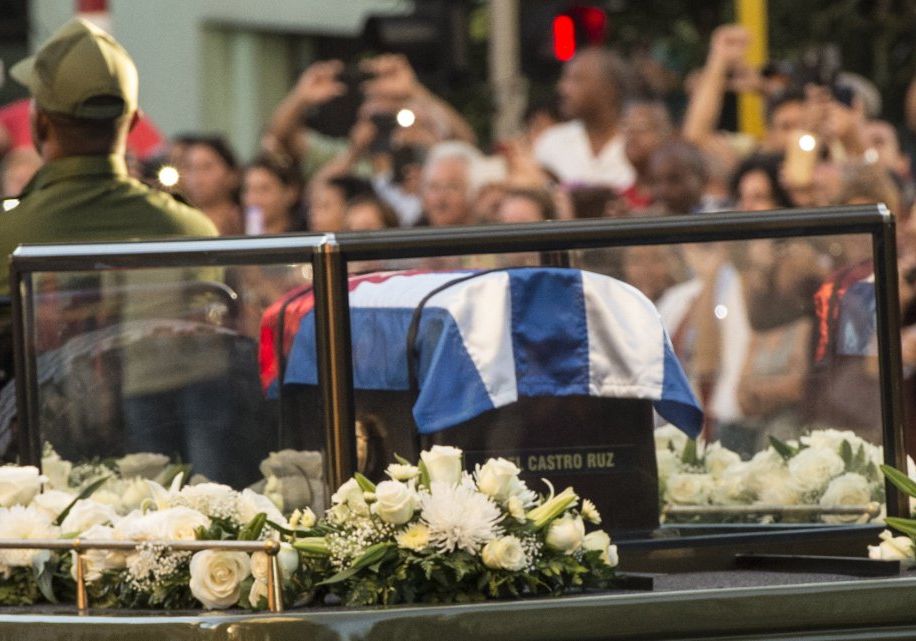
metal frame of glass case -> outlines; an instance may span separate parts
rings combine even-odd
[[[747,213],[731,212],[676,217],[552,222],[532,224],[398,230],[382,232],[88,244],[20,246],[11,257],[11,283],[16,380],[27,382],[16,389],[20,420],[19,444],[22,463],[40,463],[41,445],[38,423],[36,352],[27,339],[34,325],[33,309],[23,301],[31,299],[33,272],[98,271],[120,268],[186,267],[239,264],[312,263],[315,289],[319,385],[324,413],[322,420],[328,448],[330,482],[339,485],[355,470],[354,403],[347,276],[350,261],[526,252],[554,252],[576,249],[773,238],[868,234],[871,238],[874,263],[882,426],[887,463],[906,470],[906,456],[903,439],[902,370],[899,334],[899,308],[894,216],[882,205]],[[902,515],[907,513],[906,497],[887,483],[888,515]]]

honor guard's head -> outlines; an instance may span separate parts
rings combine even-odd
[[[75,18],[64,25],[32,56],[21,61],[11,68],[10,75],[29,89],[37,107],[48,114],[86,120],[110,120],[136,112],[138,102],[138,76],[136,67],[128,53],[111,35],[87,21]]]

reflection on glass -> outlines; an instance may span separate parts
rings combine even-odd
[[[632,285],[655,303],[674,350],[706,414],[701,439],[692,445],[681,431],[660,426],[655,443],[663,519],[672,522],[863,522],[877,516],[883,495],[880,404],[876,350],[874,281],[870,237],[862,235],[633,247],[567,252],[563,258],[573,268],[609,275]],[[623,410],[613,405],[581,408],[596,399],[565,397],[548,402],[543,398],[518,400],[513,415],[502,410],[469,420],[429,438],[414,435],[413,448],[435,442],[460,445],[473,454],[475,448],[510,459],[534,476],[552,476],[568,461],[562,455],[586,454],[593,443],[592,424],[606,431],[619,430]],[[417,429],[411,413],[416,395],[357,389],[357,413],[373,428],[361,436],[370,444],[377,438],[383,451],[405,451],[412,443],[401,432]],[[521,254],[386,262],[384,268],[430,271],[524,267],[547,263],[545,255]],[[356,348],[354,359],[369,358],[371,351]],[[626,461],[618,459],[617,473],[626,468]],[[540,432],[553,432],[546,442]],[[556,254],[548,262],[558,265]]]
[[[323,506],[322,442],[310,452],[277,452],[281,450],[278,403],[266,397],[261,385],[258,357],[261,318],[266,308],[289,291],[310,283],[310,267],[276,265],[247,265],[218,268],[121,269],[94,273],[34,273],[34,336],[38,367],[41,436],[65,461],[112,461],[127,454],[158,453],[191,468],[185,480],[222,482],[238,489],[249,486],[284,500],[287,511],[306,505]],[[10,437],[14,395],[11,384],[0,395],[3,435]],[[13,439],[7,437],[4,443],[10,456]],[[309,417],[310,425],[320,425],[317,415]]]
[[[701,244],[639,246],[583,251],[386,260],[350,265],[351,278],[381,282],[383,270],[430,274],[447,284],[475,270],[508,275],[515,268],[590,279],[589,273],[624,281],[625,292],[639,291],[657,307],[657,342],[638,336],[649,324],[630,327],[612,314],[588,316],[586,337],[608,332],[636,352],[652,342],[662,355],[662,326],[706,417],[697,443],[659,417],[646,395],[595,395],[594,343],[557,342],[565,323],[575,324],[567,288],[525,297],[510,289],[499,293],[500,308],[491,296],[469,295],[461,312],[489,318],[501,309],[515,324],[525,319],[529,334],[489,329],[465,340],[471,372],[487,370],[489,358],[524,343],[536,359],[479,375],[477,392],[492,396],[500,375],[520,378],[543,366],[545,381],[558,361],[569,387],[560,394],[536,385],[494,408],[472,413],[443,430],[420,435],[415,409],[421,389],[412,385],[406,363],[415,357],[419,382],[432,368],[433,356],[454,367],[460,355],[447,340],[448,318],[425,310],[409,345],[411,317],[423,298],[398,289],[379,298],[378,307],[403,308],[396,332],[365,337],[365,318],[353,310],[358,469],[377,482],[395,453],[413,461],[419,450],[435,443],[463,446],[471,462],[499,455],[518,465],[531,486],[548,492],[540,479],[552,480],[559,492],[568,484],[595,498],[612,529],[649,530],[661,519],[671,522],[851,522],[872,518],[883,491],[877,467],[882,458],[875,334],[875,304],[869,236],[839,236]],[[105,459],[137,452],[157,452],[190,465],[196,477],[280,495],[287,510],[307,504],[320,511],[325,497],[321,453],[325,448],[315,363],[311,273],[302,266],[245,265],[220,268],[155,269],[33,274],[35,322],[31,338],[37,351],[42,435],[66,460]],[[435,403],[467,410],[475,398],[450,373]],[[0,393],[0,444],[12,455],[13,390],[9,385]],[[393,361],[383,348],[395,342],[401,358]]]

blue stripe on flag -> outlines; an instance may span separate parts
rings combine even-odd
[[[575,270],[541,268],[510,270],[510,282],[512,317],[512,336],[518,392],[519,396],[540,396],[589,395],[589,358],[588,333],[581,271]]]
[[[413,414],[420,433],[434,433],[473,418],[494,407],[477,367],[468,353],[456,322],[449,312],[440,308],[426,308],[423,313],[418,334],[422,341],[420,347],[421,360],[418,370],[420,392],[413,409]]]
[[[662,396],[660,400],[654,402],[655,409],[662,417],[679,428],[693,438],[697,437],[702,429],[703,413],[690,387],[683,369],[673,350],[667,335],[664,335],[664,368],[662,392]]]

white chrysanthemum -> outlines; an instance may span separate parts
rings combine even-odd
[[[585,519],[591,523],[597,525],[601,523],[601,516],[595,505],[592,501],[585,499],[582,504],[581,513],[584,519]]]
[[[498,524],[502,517],[500,510],[490,498],[463,484],[453,485],[449,483],[433,482],[430,493],[424,493],[420,496],[421,510],[421,519],[430,528],[430,543],[442,552],[453,552],[457,547],[474,555],[486,543],[501,534]]]
[[[0,538],[9,539],[39,539],[58,538],[60,529],[53,525],[51,518],[45,511],[32,507],[27,507],[16,505],[9,508],[0,508]],[[15,566],[28,566],[48,560],[51,554],[48,550],[9,549],[0,551],[0,562],[4,567]]]

